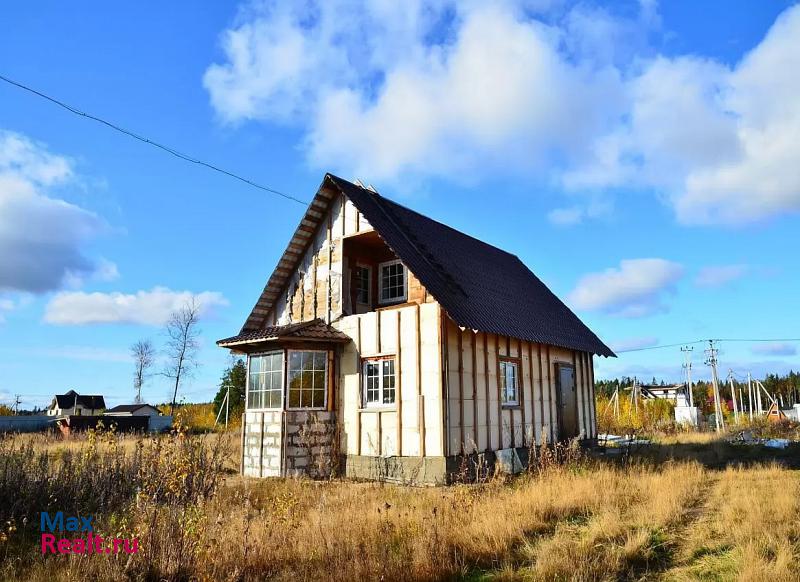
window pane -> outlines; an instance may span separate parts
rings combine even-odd
[[[401,262],[389,265],[384,265],[381,269],[381,300],[402,299],[405,295],[405,270]]]
[[[250,359],[249,369],[251,374],[255,374],[260,372],[264,358],[263,356],[251,356]]]
[[[291,351],[289,358],[288,407],[293,408],[324,407],[325,387],[325,382],[327,371],[327,352],[321,351]]]

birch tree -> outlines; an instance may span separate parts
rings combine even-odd
[[[174,414],[178,391],[182,381],[192,376],[198,366],[197,355],[199,344],[198,340],[200,332],[198,327],[199,319],[200,305],[194,295],[181,307],[171,314],[165,326],[167,341],[165,352],[166,361],[163,375],[174,380],[173,398],[171,404],[170,415]]]
[[[135,363],[134,379],[135,401],[138,405],[142,403],[141,390],[146,378],[150,375],[149,372],[154,363],[155,357],[155,348],[150,340],[139,340],[131,346],[131,355]]]

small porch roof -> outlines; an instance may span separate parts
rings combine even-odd
[[[346,343],[352,340],[349,336],[325,323],[322,319],[318,318],[310,321],[278,326],[271,326],[259,330],[243,332],[235,336],[216,341],[218,346],[229,348],[241,348],[253,344],[268,342],[293,341],[304,341],[328,343]]]

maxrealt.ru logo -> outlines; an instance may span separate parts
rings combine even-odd
[[[94,533],[93,516],[65,516],[63,512],[59,511],[52,516],[47,512],[41,512],[40,526],[41,532],[41,554],[117,554],[121,550],[128,554],[138,553],[138,539],[105,538]],[[64,532],[72,532],[80,537],[72,537]],[[60,532],[61,538],[57,537],[56,532]]]

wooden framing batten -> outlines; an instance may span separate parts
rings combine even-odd
[[[395,395],[396,401],[396,456],[403,456],[402,449],[402,384],[402,355],[401,332],[401,313],[398,309],[396,320],[396,360],[397,364],[396,375],[396,391]]]
[[[417,395],[418,417],[419,449],[420,455],[424,457],[426,448],[425,437],[425,417],[424,400],[422,386],[421,344],[421,333],[420,328],[421,308],[417,304],[415,309],[416,355],[416,379]]]
[[[476,336],[476,332],[470,331],[471,344],[472,372],[472,389],[473,411],[473,443],[472,452],[478,452],[478,442],[479,438],[478,433],[478,415],[477,392],[477,358],[476,344],[477,340]]]
[[[463,376],[464,372],[463,367],[463,335],[464,331],[457,327],[458,339],[457,345],[458,347],[458,381],[459,393],[458,397],[459,413],[459,431],[460,437],[459,448],[460,454],[464,454],[465,449],[464,442],[464,406],[463,383]]]

